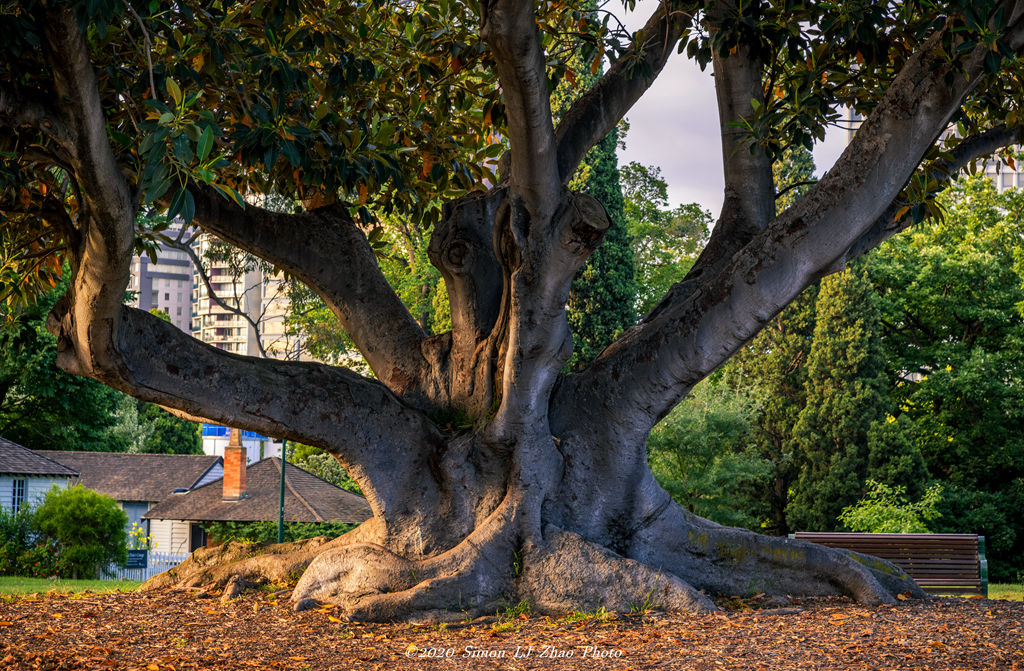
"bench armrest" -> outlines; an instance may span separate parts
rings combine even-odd
[[[985,552],[985,536],[978,535],[978,542],[979,571],[982,595],[988,599],[988,587],[989,583],[988,570],[988,564]]]

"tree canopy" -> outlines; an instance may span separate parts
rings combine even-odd
[[[60,367],[181,413],[325,448],[356,479],[374,517],[321,552],[296,550],[293,564],[240,559],[204,576],[222,582],[238,571],[271,579],[306,569],[293,595],[297,608],[332,600],[353,617],[441,619],[487,610],[501,599],[531,599],[539,612],[598,607],[623,608],[647,593],[669,610],[711,610],[707,593],[741,593],[753,584],[771,593],[845,593],[874,604],[916,588],[895,568],[859,564],[841,552],[710,524],[676,505],[650,474],[644,442],[652,426],[811,284],[937,210],[932,199],[960,169],[1017,141],[1024,6],[1016,2],[751,2],[662,0],[632,35],[588,2],[526,3],[507,0],[366,3],[274,1],[247,4],[37,0],[1,4],[0,123],[4,296],[23,299],[52,284],[67,263],[70,287],[48,316]],[[573,337],[565,309],[573,280],[614,224],[605,203],[569,187],[581,161],[621,120],[678,51],[714,69],[725,180],[722,211],[699,256],[648,313],[581,369],[566,374]],[[152,249],[162,230],[137,223],[147,208],[165,211],[301,281],[327,305],[374,375],[370,378],[338,365],[241,357],[202,344],[154,316],[122,305],[133,252]],[[448,295],[451,329],[432,334],[389,285],[377,259],[388,216],[415,225]],[[820,140],[846,104],[866,118],[846,151],[817,183],[779,212],[772,165],[789,149]],[[598,71],[605,71],[555,120],[549,98],[560,82],[578,77],[579,61]],[[289,208],[260,207],[264,194],[286,199]]]

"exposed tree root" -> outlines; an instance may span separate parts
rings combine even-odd
[[[215,589],[223,588],[233,580],[242,584],[259,585],[273,583],[293,583],[319,554],[343,540],[343,536],[333,540],[323,537],[276,545],[263,546],[251,543],[235,542],[212,548],[199,548],[187,559],[176,567],[155,576],[143,584],[140,589],[145,590],[170,586]]]
[[[646,609],[692,612],[709,612],[716,609],[710,599],[674,575],[618,555],[608,549],[587,541],[577,534],[550,527],[546,531],[546,547],[529,549],[525,554],[522,574],[518,584],[520,596],[529,600],[535,611],[547,614],[561,614],[575,610],[592,610],[603,608],[613,611],[628,611]]]
[[[493,613],[503,605],[527,600],[535,612],[553,614],[601,608],[616,611],[652,609],[680,612],[707,612],[716,609],[709,596],[757,593],[812,596],[845,594],[864,604],[891,603],[899,593],[923,599],[926,595],[902,570],[883,560],[800,541],[765,536],[711,523],[672,505],[632,538],[626,557],[571,531],[548,525],[543,535],[524,532],[515,499],[509,496],[487,520],[463,542],[443,553],[415,561],[373,542],[372,525],[329,542],[326,538],[262,547],[235,542],[215,549],[201,549],[180,566],[150,580],[143,588],[166,586],[222,588],[229,599],[248,586],[298,581],[291,596],[297,611],[323,603],[335,603],[346,618],[363,621],[405,620],[430,624]]]
[[[792,539],[767,536],[741,529],[721,526],[698,517],[673,504],[652,524],[637,534],[628,552],[629,556],[648,565],[663,568],[703,591],[716,594],[744,594],[750,592],[812,596],[845,595],[865,604],[892,603],[898,593],[925,599],[925,593],[898,567],[881,559]]]
[[[386,621],[400,619],[422,622],[437,622],[473,616],[492,609],[507,596],[514,573],[516,546],[515,505],[510,497],[487,520],[482,526],[461,543],[447,552],[417,561],[407,559],[375,544],[359,543],[337,547],[322,553],[308,568],[295,588],[292,598],[299,611],[321,601],[339,605],[348,618],[366,621]]]

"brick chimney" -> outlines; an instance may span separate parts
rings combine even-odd
[[[224,501],[238,501],[246,496],[246,450],[241,443],[241,433],[239,429],[231,428],[229,442],[225,449],[224,458],[223,492],[222,497]]]

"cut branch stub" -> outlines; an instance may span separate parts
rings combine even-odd
[[[464,340],[475,342],[489,334],[498,316],[502,287],[501,269],[494,248],[494,221],[499,206],[505,197],[505,189],[498,189],[485,195],[474,194],[444,205],[442,221],[433,230],[428,249],[429,258],[445,279],[452,311],[453,335],[457,343]]]
[[[567,226],[562,228],[562,241],[565,246],[574,252],[588,255],[597,247],[612,224],[611,220],[603,204],[595,198],[586,194],[573,194],[571,200],[571,208]]]

